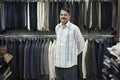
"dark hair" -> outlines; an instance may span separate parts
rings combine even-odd
[[[71,15],[71,12],[69,8],[65,7],[61,8],[61,10],[63,10],[67,12]]]

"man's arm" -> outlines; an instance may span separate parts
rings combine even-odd
[[[83,50],[85,43],[85,41],[81,32],[79,28],[77,27],[76,26],[74,33],[75,33],[74,36],[75,34],[75,39],[77,46],[78,50],[78,54],[80,54]]]

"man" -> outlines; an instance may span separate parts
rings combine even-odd
[[[56,45],[56,55],[55,68],[56,76],[57,80],[78,80],[77,62],[77,58],[78,54],[82,52],[84,45],[84,39],[81,33],[79,27],[74,24],[70,22],[71,14],[70,10],[67,8],[63,8],[62,10],[61,8],[60,15],[60,19],[61,23],[57,24],[55,28],[57,38],[56,42],[57,40]]]

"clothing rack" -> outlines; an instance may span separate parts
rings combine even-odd
[[[30,34],[26,34],[24,35],[0,35],[1,40],[2,39],[7,38],[8,39],[12,38],[12,39],[25,38],[56,38],[56,35],[36,35],[32,34],[28,35]],[[84,38],[96,38],[94,39],[98,38],[102,38],[111,37],[111,38],[115,36],[113,35],[83,35]]]
[[[0,2],[8,2],[12,1],[17,2],[39,2],[37,1],[44,2],[62,2],[60,1],[67,2],[75,2],[86,1],[84,0],[0,0]],[[91,0],[93,1],[108,2],[116,1],[118,0]],[[89,0],[89,1],[90,1],[90,0]]]
[[[83,35],[84,38],[92,38],[96,39],[99,38],[103,38],[110,37],[111,38],[115,36],[113,35]]]
[[[16,39],[21,38],[56,38],[56,36],[54,35],[0,35],[0,38],[4,39],[5,38],[9,39],[10,38]]]

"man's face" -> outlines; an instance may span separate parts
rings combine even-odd
[[[63,23],[61,24],[66,24],[70,19],[70,15],[67,11],[61,10],[60,15],[60,21]]]

